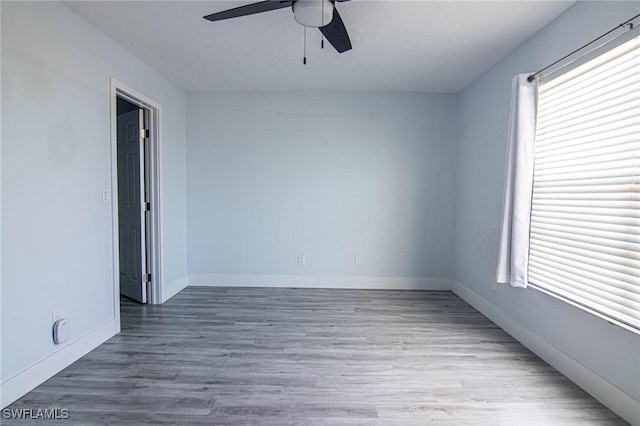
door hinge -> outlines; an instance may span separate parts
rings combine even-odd
[[[150,211],[150,202],[143,202],[142,209],[144,211]]]
[[[144,138],[149,138],[149,130],[147,129],[141,129],[140,132],[140,138],[146,139]]]
[[[144,273],[143,282],[146,283],[150,283],[151,281],[151,274],[149,273],[145,274]]]

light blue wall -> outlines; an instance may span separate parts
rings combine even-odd
[[[186,250],[185,93],[60,2],[1,2],[2,14],[2,147],[2,217],[1,378],[4,382],[87,335],[115,318],[111,205],[101,203],[101,188],[111,188],[110,77],[114,77],[160,103],[163,114],[162,141],[162,196],[164,204],[162,230],[165,249],[162,260],[166,281],[186,276]],[[70,337],[67,344],[56,347],[51,340],[52,311],[60,312],[70,321]]]
[[[441,94],[237,93],[187,93],[188,185],[188,264],[190,274],[256,274],[409,277],[450,278],[451,240],[453,205],[454,152],[456,143],[456,96]],[[306,255],[307,265],[299,268],[296,263],[298,253]],[[362,266],[354,267],[355,255],[361,256]]]
[[[509,55],[460,94],[461,136],[457,154],[456,201],[454,235],[453,278],[510,316],[526,328],[636,399],[640,400],[640,336],[626,331],[532,289],[522,290],[499,285],[497,293],[492,291],[492,282],[495,269],[501,211],[511,77],[516,74],[536,71],[620,23],[640,12],[640,2],[578,2],[555,21]]]

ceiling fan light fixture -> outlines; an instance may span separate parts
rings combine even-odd
[[[334,4],[328,0],[298,0],[293,3],[293,10],[295,19],[301,26],[317,28],[327,26],[331,21],[333,16]]]

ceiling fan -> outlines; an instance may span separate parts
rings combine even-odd
[[[335,7],[335,1],[341,2],[350,0],[290,0],[286,1],[274,0],[267,0],[238,7],[204,16],[204,20],[215,21],[250,15],[290,7],[292,8],[296,22],[305,27],[319,28],[321,32],[324,36],[340,54],[353,48],[352,47],[346,28],[338,12]]]

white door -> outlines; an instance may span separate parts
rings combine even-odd
[[[119,247],[120,293],[141,303],[147,303],[146,244],[146,224],[145,220],[146,212],[144,176],[145,157],[144,142],[144,112],[141,108],[118,115],[117,120],[117,171],[118,193]]]

